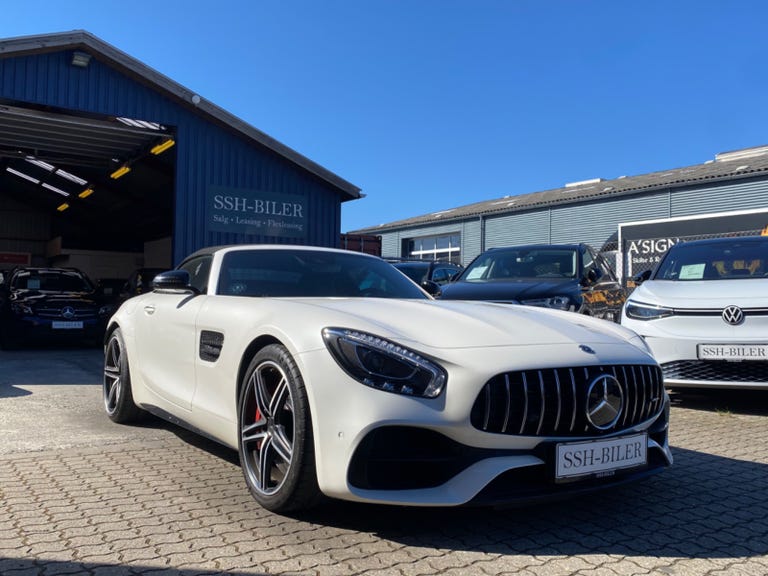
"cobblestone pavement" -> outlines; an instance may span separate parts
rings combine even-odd
[[[15,434],[23,421],[27,433],[40,441],[0,448],[0,576],[72,574],[206,575],[442,575],[592,575],[596,576],[657,575],[768,575],[768,393],[674,394],[671,435],[676,463],[672,468],[645,481],[587,497],[541,506],[501,510],[396,508],[330,503],[308,515],[293,517],[270,514],[255,504],[245,488],[235,454],[156,420],[145,427],[122,427],[84,416],[100,411],[99,359],[87,352],[80,385],[72,382],[54,387],[13,381],[6,370],[17,357],[0,354],[0,426],[6,413],[27,414],[13,421]],[[82,437],[67,415],[75,403],[82,414]],[[68,422],[62,433],[66,441],[55,441],[58,420]]]

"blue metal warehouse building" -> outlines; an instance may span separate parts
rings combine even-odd
[[[97,277],[122,275],[134,265],[169,266],[196,249],[209,245],[256,242],[339,246],[342,202],[360,198],[360,189],[161,74],[87,32],[72,32],[0,40],[0,266],[19,262],[78,265]]]
[[[728,234],[753,234],[768,233],[768,145],[716,154],[714,158],[701,164],[640,175],[606,179],[599,178],[566,184],[561,188],[493,199],[350,232],[354,234],[381,236],[381,256],[449,259],[456,263],[466,264],[487,248],[535,243],[588,243],[597,251],[612,252],[618,274],[624,278],[651,266],[670,243],[680,239]]]

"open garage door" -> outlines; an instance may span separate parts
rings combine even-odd
[[[175,165],[174,131],[165,126],[136,119],[122,118],[86,117],[60,110],[40,109],[0,102],[0,252],[13,252],[23,240],[48,241],[59,238],[66,247],[88,250],[143,252],[145,243],[172,236]]]

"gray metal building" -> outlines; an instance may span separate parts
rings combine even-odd
[[[361,197],[359,188],[163,75],[85,31],[0,40],[0,266],[18,262],[81,265],[97,276],[116,275],[135,265],[169,266],[197,248],[219,244],[258,242],[338,246],[340,241],[341,203]]]
[[[621,224],[652,220],[664,220],[736,212],[757,212],[759,222],[768,207],[768,145],[718,154],[712,160],[701,164],[640,175],[605,180],[600,178],[566,184],[562,188],[494,199],[355,231],[349,234],[375,234],[382,237],[382,257],[436,257],[466,264],[484,250],[493,247],[535,243],[561,243],[584,242],[599,250],[626,252],[619,244],[618,232]],[[733,230],[733,232],[758,233],[768,224],[768,212],[763,223],[757,230]],[[619,257],[617,267],[621,273],[622,261]],[[730,230],[712,230],[720,235]]]

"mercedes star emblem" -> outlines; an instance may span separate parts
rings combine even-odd
[[[62,317],[69,319],[73,318],[75,315],[75,311],[73,307],[69,306],[66,306],[62,308],[61,313]]]
[[[590,385],[588,390],[586,415],[589,422],[596,428],[600,430],[606,430],[612,427],[618,420],[622,413],[623,405],[623,391],[617,379],[613,375],[604,374],[595,378]]]

